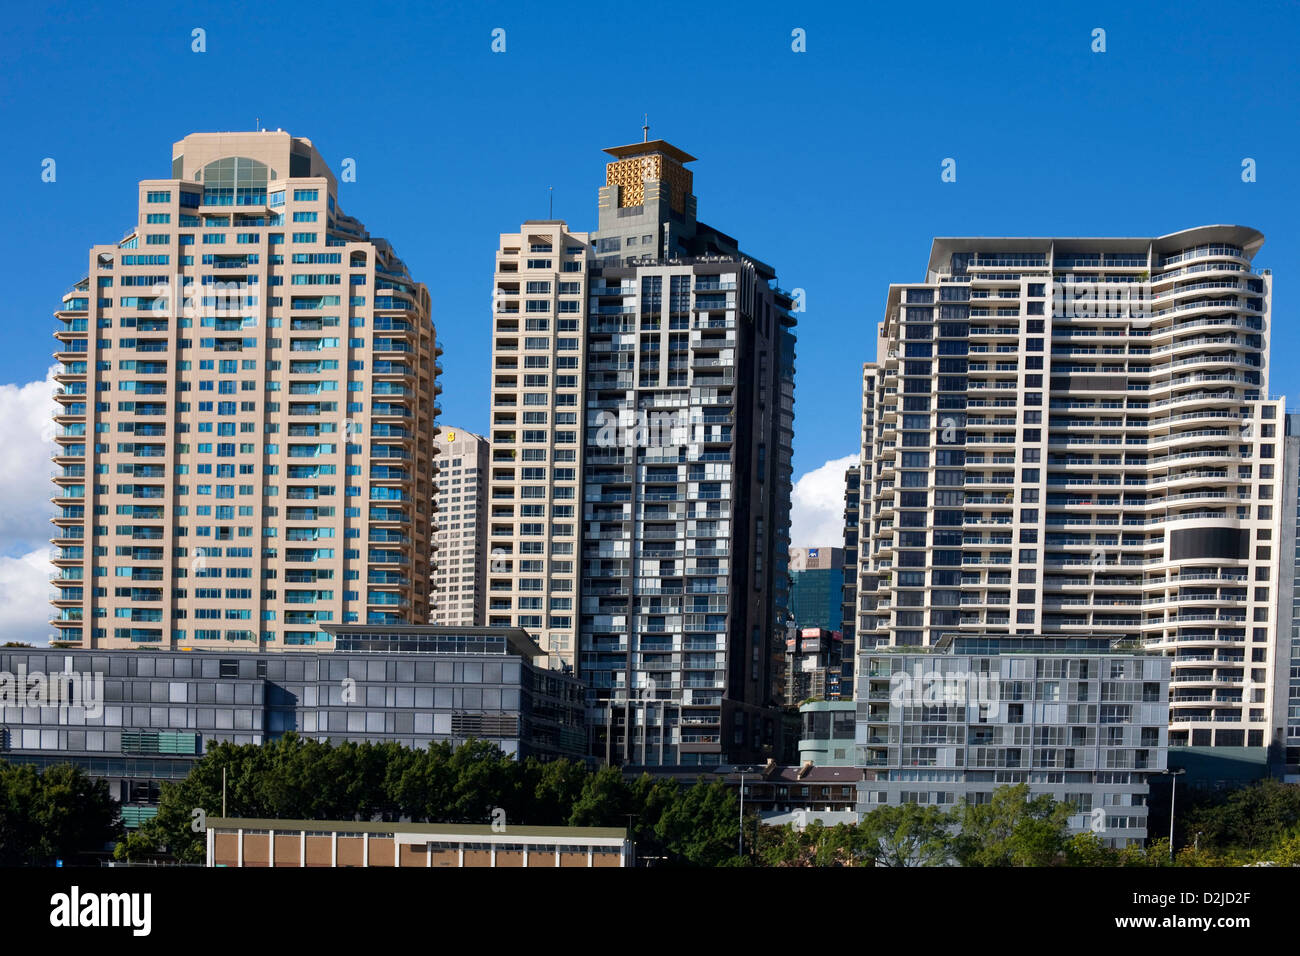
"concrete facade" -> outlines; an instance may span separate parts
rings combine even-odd
[[[587,352],[584,527],[580,672],[588,683],[593,754],[614,764],[703,767],[724,760],[756,761],[776,754],[779,735],[771,661],[784,636],[792,446],[795,300],[777,287],[775,270],[741,251],[735,239],[697,220],[690,155],[661,139],[611,148],[594,239]]]
[[[857,645],[931,646],[946,633],[1116,634],[1171,658],[1171,745],[1264,748],[1281,740],[1273,677],[1278,656],[1289,656],[1277,626],[1283,523],[1282,400],[1269,395],[1272,276],[1252,264],[1264,236],[1241,226],[1205,226],[1155,238],[936,238],[923,281],[891,285],[875,361],[864,368]]]
[[[87,276],[66,293],[58,313],[56,475],[54,639],[88,648],[174,648],[185,642],[223,648],[294,650],[330,640],[324,624],[427,622],[432,483],[438,366],[428,295],[385,240],[372,237],[339,207],[337,180],[311,142],[280,131],[192,134],[174,145],[170,177],[139,182],[139,219],[119,242],[91,246]]]
[[[539,641],[554,666],[573,665],[577,657],[577,629],[582,410],[584,375],[582,346],[586,323],[588,234],[570,232],[561,221],[529,221],[517,233],[502,234],[495,264],[491,395],[492,409],[489,540],[490,550],[486,572],[489,625],[526,627]]]
[[[554,661],[573,665],[588,684],[593,756],[615,763],[661,766],[710,766],[731,750],[755,760],[777,739],[771,663],[783,640],[793,424],[794,301],[776,287],[774,270],[740,252],[735,240],[697,221],[688,154],[661,140],[610,148],[596,233],[571,232],[562,220],[532,221],[501,237],[495,274],[489,599],[488,622],[532,629]]]
[[[435,483],[434,499],[437,524],[433,537],[435,552],[432,561],[431,619],[433,623],[454,626],[484,626],[487,600],[485,571],[488,557],[488,500],[489,445],[486,438],[458,428],[444,425],[435,441],[440,467]]]
[[[858,810],[865,814],[879,806],[917,803],[949,809],[962,801],[987,802],[998,787],[1026,783],[1032,792],[1075,803],[1078,811],[1070,820],[1072,830],[1095,832],[1112,847],[1146,839],[1148,778],[1167,768],[1170,659],[1125,647],[1113,638],[989,635],[949,636],[928,652],[899,646],[860,650],[857,708],[857,765],[866,771],[858,790]]]

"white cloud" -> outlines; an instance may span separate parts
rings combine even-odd
[[[858,464],[858,456],[852,455],[831,460],[799,477],[794,484],[792,492],[791,527],[791,544],[796,547],[843,547],[844,472]]]
[[[0,641],[18,641],[40,645],[46,644],[51,631],[49,623],[53,609],[49,603],[50,595],[49,577],[51,570],[48,545],[20,557],[0,557],[0,607],[5,608],[0,618]]]
[[[52,476],[56,470],[50,459],[55,449],[52,416],[56,406],[52,396],[56,386],[53,366],[44,379],[27,383],[0,385],[0,502],[0,605],[5,611],[0,617],[0,639],[44,644],[50,632],[49,540],[52,530],[49,520],[54,513]]]
[[[36,542],[45,542],[51,535],[50,518],[55,510],[49,500],[55,491],[50,479],[56,470],[50,459],[55,452],[53,415],[56,405],[52,397],[56,385],[53,366],[45,379],[21,385],[10,384],[0,385],[0,497],[4,498],[0,512],[0,554],[14,556],[28,553]]]

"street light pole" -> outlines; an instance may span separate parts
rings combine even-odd
[[[739,824],[738,847],[738,856],[743,858],[743,840],[744,818],[744,789],[745,773],[742,771],[740,775],[740,803]]]
[[[1176,796],[1176,784],[1177,776],[1184,774],[1187,770],[1183,769],[1175,771],[1167,769],[1164,773],[1171,776],[1171,797],[1170,818],[1169,841],[1169,857],[1171,862],[1173,861],[1174,851],[1174,827]]]

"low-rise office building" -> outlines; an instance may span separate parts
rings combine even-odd
[[[617,828],[471,825],[234,818],[218,818],[207,821],[207,867],[379,867],[383,868],[482,867],[543,868],[601,867],[633,867],[635,849],[623,830]]]
[[[585,751],[583,685],[571,676],[533,666],[542,649],[521,629],[407,625],[378,627],[338,626],[332,629],[335,651],[288,654],[194,650],[161,651],[0,648],[0,758],[43,766],[69,761],[108,781],[129,822],[146,815],[158,798],[161,781],[183,779],[211,743],[259,744],[292,731],[320,739],[399,743],[420,749],[438,741],[457,745],[471,738],[490,741],[510,755],[581,759]]]
[[[1123,846],[1146,839],[1148,779],[1167,769],[1169,658],[1143,652],[1111,638],[945,634],[933,648],[879,647],[861,650],[858,665],[857,763],[866,773],[858,788],[858,812],[867,813],[880,806],[913,803],[950,807],[962,801],[989,802],[996,787],[1026,783],[1035,792],[1076,804],[1071,830],[1096,832],[1110,846]]]

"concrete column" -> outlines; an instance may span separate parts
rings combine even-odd
[[[275,830],[270,830],[268,836],[268,860],[270,868],[274,868],[276,864],[275,855]]]
[[[299,865],[301,869],[306,867],[306,830],[301,831],[300,850],[300,856]]]
[[[243,867],[244,863],[244,852],[243,839],[244,835],[242,827],[237,832],[237,867]]]
[[[331,835],[331,868],[338,868],[338,835],[337,831],[333,831]]]

